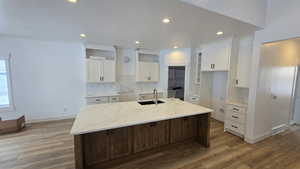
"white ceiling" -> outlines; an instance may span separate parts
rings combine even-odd
[[[0,34],[26,37],[35,39],[52,40],[79,41],[79,34],[83,33],[87,34],[86,41],[106,45],[117,45],[125,47],[136,47],[134,42],[138,40],[142,42],[141,47],[155,49],[170,48],[175,45],[182,47],[198,46],[202,42],[217,39],[216,32],[221,30],[225,32],[224,37],[256,30],[257,27],[199,8],[177,0],[78,0],[78,3],[72,4],[65,0],[0,0]],[[165,17],[170,17],[172,22],[169,24],[164,24],[160,21]]]

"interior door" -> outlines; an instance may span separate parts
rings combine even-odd
[[[294,107],[294,111],[293,120],[294,120],[296,124],[300,124],[300,71],[299,73],[300,69],[300,66],[298,66],[297,81],[296,80],[295,90],[295,94]]]
[[[264,90],[259,92],[260,93],[265,92],[266,96],[265,100],[260,100],[262,108],[270,114],[270,118],[272,121],[272,130],[278,129],[284,126],[289,124],[289,121],[292,109],[292,100],[294,80],[298,54],[296,42],[291,40],[289,41],[284,41],[271,43],[263,45],[262,50],[262,55],[261,66],[262,68],[260,80],[260,85],[267,87],[265,88],[259,87]]]

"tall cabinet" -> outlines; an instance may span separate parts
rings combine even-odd
[[[224,130],[241,137],[244,137],[246,130],[248,104],[250,68],[253,48],[254,33],[251,33],[226,39],[221,39],[214,42],[202,45],[200,49],[198,49],[195,55],[196,59],[195,74],[196,72],[195,82],[200,90],[199,99],[205,101],[203,106],[210,106],[214,111],[212,117],[220,121],[224,121]]]

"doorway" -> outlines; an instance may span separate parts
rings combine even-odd
[[[293,102],[295,87],[295,82],[297,62],[299,57],[300,51],[300,39],[292,39],[288,40],[266,43],[262,46],[261,53],[260,63],[259,82],[257,90],[257,94],[256,107],[257,111],[267,112],[268,121],[263,122],[263,127],[271,129],[273,135],[277,134],[283,131],[289,127],[292,111],[293,113]]]
[[[184,100],[185,79],[185,66],[169,66],[168,71],[168,97],[171,98],[177,98],[183,100]]]

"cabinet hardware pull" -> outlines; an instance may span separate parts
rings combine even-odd
[[[233,125],[231,125],[232,127],[238,129],[238,127]]]
[[[233,115],[232,116],[232,117],[238,119],[238,117]]]
[[[106,135],[110,135],[110,131],[108,131],[107,130]]]
[[[184,117],[183,120],[186,121],[188,120],[188,117]]]
[[[239,109],[235,108],[233,108],[233,111],[239,111]]]
[[[96,101],[100,101],[100,99],[96,99]]]
[[[151,123],[150,122],[150,127],[153,127],[157,125],[157,123],[155,122]]]
[[[239,81],[237,79],[236,81],[236,85],[238,85]]]

